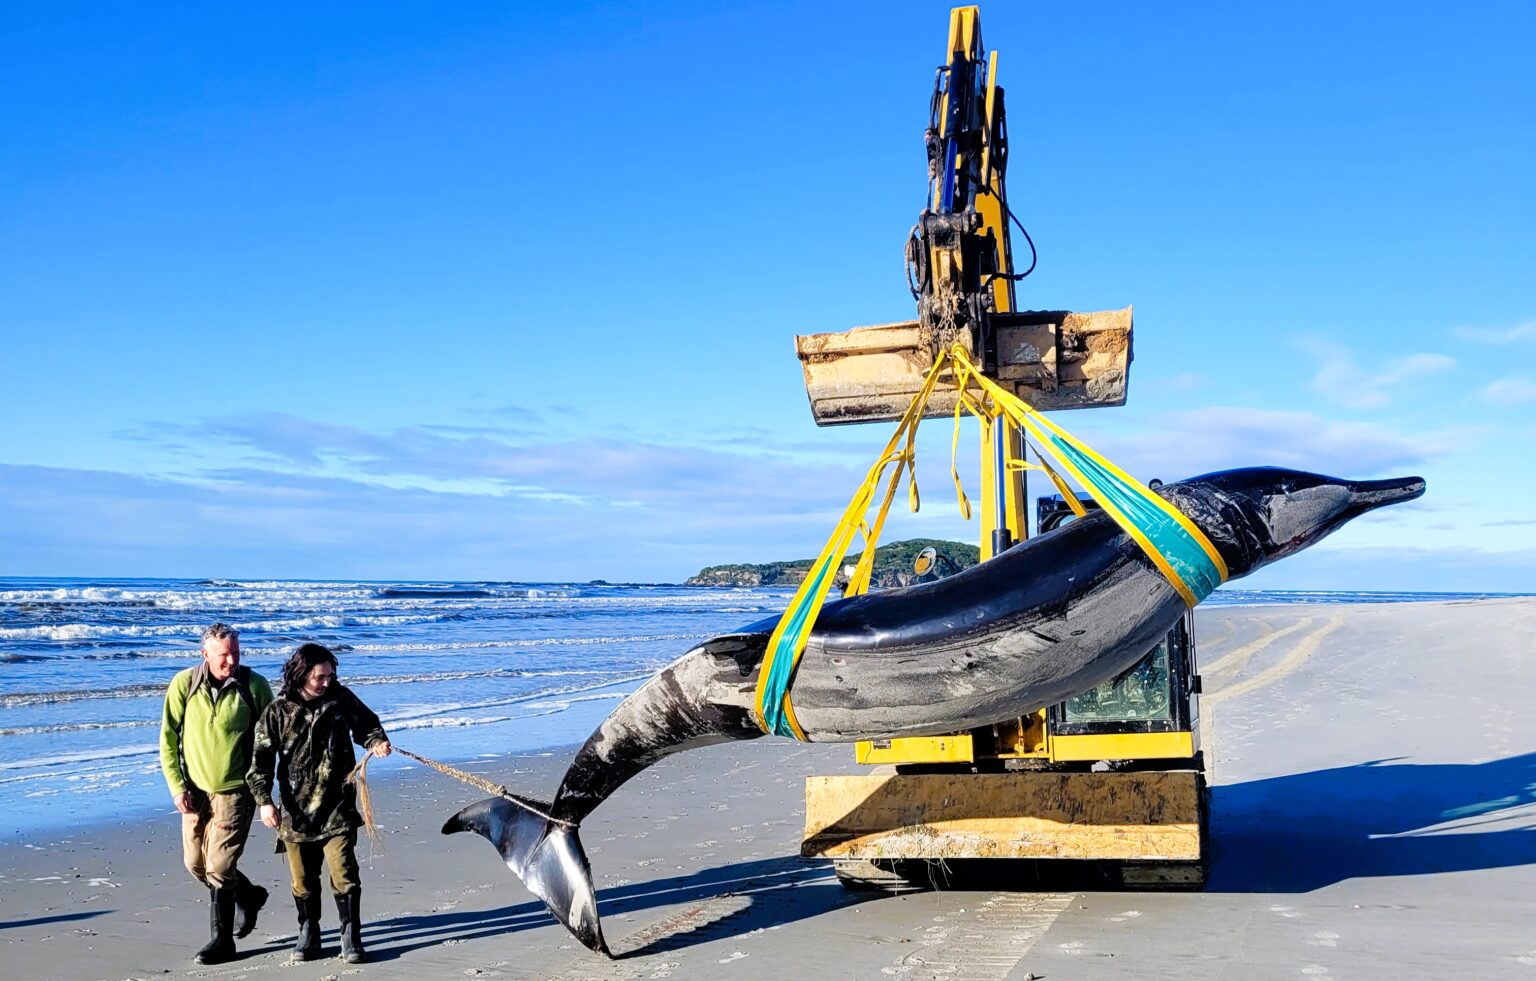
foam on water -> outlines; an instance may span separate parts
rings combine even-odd
[[[109,625],[94,623],[68,623],[55,625],[32,627],[0,627],[0,640],[45,640],[66,641],[179,636],[198,638],[205,624]],[[230,624],[242,632],[287,632],[362,626],[387,626],[438,622],[451,618],[450,612],[418,615],[336,615],[301,617],[288,619],[235,622]]]

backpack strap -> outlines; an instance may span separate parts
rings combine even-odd
[[[251,669],[241,664],[236,670],[234,677],[236,691],[246,705],[250,719],[250,724],[241,736],[240,744],[241,752],[248,767],[252,757],[254,744],[255,730],[260,721],[260,713],[257,708],[254,696],[250,689],[250,681]]]
[[[244,702],[254,722],[259,718],[259,714],[254,697],[250,687],[251,668],[241,665],[236,669],[235,678],[237,692]]]
[[[175,728],[177,765],[184,786],[191,791],[199,791],[190,776],[186,766],[183,748],[183,731],[185,727],[186,706],[190,703],[192,694],[201,683],[202,667],[193,669],[194,673],[186,691],[182,694],[178,713],[180,721]],[[167,695],[168,702],[173,696],[174,688]]]

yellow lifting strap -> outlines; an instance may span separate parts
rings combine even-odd
[[[1044,460],[1047,454],[1080,483],[1119,527],[1126,530],[1191,608],[1228,578],[1222,557],[1195,524],[1169,503],[1050,421],[1032,407],[979,372],[963,347],[940,352],[885,448],[850,501],[840,521],[770,636],[756,690],[755,719],[766,733],[807,739],[794,714],[788,690],[795,668],[855,532],[862,532],[865,547],[844,595],[857,595],[868,588],[878,538],[903,472],[913,473],[915,432],[942,370],[949,367],[960,396],[955,411],[956,432],[951,465],[961,513],[969,518],[969,508],[954,460],[962,411],[991,420],[1004,416],[1034,437],[1039,464],[1077,515],[1086,511],[1060,474]],[[873,527],[863,522],[884,472],[895,464]],[[919,502],[914,475],[910,492],[913,511]],[[971,394],[974,385],[980,397]]]
[[[856,531],[865,529],[865,548],[858,568],[850,579],[849,592],[856,592],[856,583],[868,584],[878,533],[903,470],[913,463],[912,439],[947,358],[940,356],[935,362],[898,424],[897,429],[853,496],[818,558],[796,592],[770,638],[756,689],[755,719],[765,732],[806,740],[796,719],[788,694],[789,682],[839,567]],[[893,463],[896,467],[874,527],[868,529],[862,521],[885,469]],[[913,505],[918,503],[914,481],[912,493]]]

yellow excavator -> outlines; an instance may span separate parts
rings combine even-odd
[[[808,778],[802,855],[832,859],[839,878],[850,887],[902,890],[927,886],[942,862],[1006,858],[1089,862],[1129,886],[1198,888],[1204,884],[1208,811],[1203,760],[1197,736],[1199,683],[1191,615],[1127,673],[1063,703],[984,728],[933,737],[858,742],[855,759],[874,768],[867,773]],[[1008,144],[1004,90],[997,80],[997,53],[983,48],[978,7],[953,9],[944,63],[937,72],[926,134],[929,196],[906,246],[908,281],[917,306],[917,320],[795,338],[813,414],[819,426],[897,420],[911,405],[940,352],[960,344],[984,375],[1041,411],[1116,406],[1125,403],[1131,357],[1132,309],[1088,313],[1017,310],[1017,284],[1034,269],[1034,245],[1010,209],[1005,186]],[[1026,435],[1007,418],[981,419],[981,557],[984,561],[1028,536]],[[1058,481],[1053,494],[1037,500],[1036,533],[1045,533],[1094,506]],[[956,416],[962,393],[933,388],[923,418]],[[1009,223],[1018,227],[1031,258],[1020,271]],[[933,560],[924,555],[914,572],[931,576]]]

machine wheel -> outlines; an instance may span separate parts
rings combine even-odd
[[[930,888],[927,873],[926,863],[920,861],[893,859],[834,859],[834,870],[841,884],[848,889],[895,893],[917,891]]]

